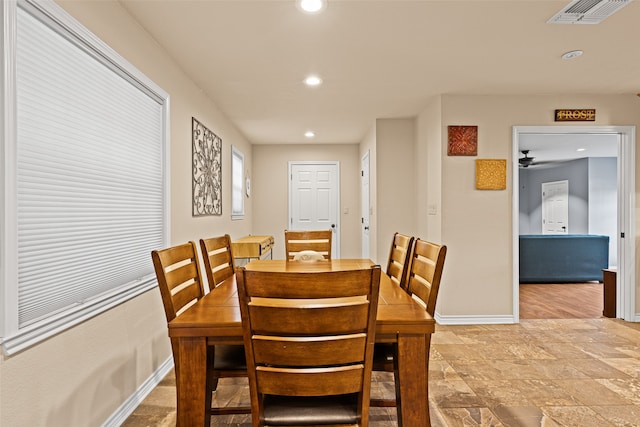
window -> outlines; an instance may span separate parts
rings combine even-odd
[[[10,355],[156,286],[150,251],[165,246],[167,240],[167,161],[166,154],[168,95],[52,2],[29,1],[7,2],[4,12],[5,41],[4,46],[5,116],[2,164],[6,172],[2,178],[1,273],[0,291],[4,314],[0,321],[0,332],[4,351]]]
[[[244,218],[244,196],[243,192],[244,186],[244,155],[236,148],[232,146],[232,219],[240,219]]]

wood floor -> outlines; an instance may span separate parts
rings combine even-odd
[[[585,318],[603,318],[603,284],[595,282],[587,283],[539,284],[520,284],[520,319],[562,319]]]

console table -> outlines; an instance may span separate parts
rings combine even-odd
[[[272,250],[274,243],[274,236],[261,235],[252,236],[250,235],[237,240],[232,241],[232,248],[235,266],[245,266],[249,261],[257,259],[272,259]]]

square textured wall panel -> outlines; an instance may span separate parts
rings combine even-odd
[[[448,156],[477,156],[478,126],[448,126]]]
[[[476,159],[476,189],[481,190],[502,190],[506,189],[506,175],[507,167],[505,159]]]

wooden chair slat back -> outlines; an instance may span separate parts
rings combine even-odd
[[[364,418],[368,420],[368,409],[375,328],[381,270],[379,265],[370,268],[355,270],[305,273],[297,272],[274,272],[246,271],[242,266],[235,270],[243,327],[252,405],[259,414],[260,410],[263,395],[295,396],[326,396],[359,393],[358,409]]]
[[[363,364],[342,369],[336,368],[327,368],[306,372],[288,372],[282,369],[274,368],[258,368],[257,379],[261,386],[261,393],[289,396],[323,396],[354,393],[359,392],[363,386]]]
[[[425,304],[427,312],[432,316],[434,315],[438,292],[440,285],[447,248],[443,245],[439,245],[422,240],[416,239],[413,252],[408,282],[408,289],[410,293],[416,296]]]
[[[234,261],[230,236],[226,233],[225,235],[206,239],[200,239],[200,247],[204,262],[205,269],[210,290],[214,288],[235,273]]]
[[[184,244],[160,250],[152,251],[152,258],[168,324],[170,322],[203,297],[205,291],[198,253],[197,245],[194,241]],[[234,377],[246,377],[242,346],[222,345],[207,343],[206,358],[206,372],[201,373],[206,376],[206,388],[205,399],[201,403],[207,416],[215,414],[247,414],[250,408],[243,406],[234,406],[226,404],[222,407],[212,406],[212,393],[216,390],[219,378]],[[179,337],[171,337],[170,339],[174,364],[176,383],[180,383],[181,371],[180,373],[181,359],[190,361],[191,354],[182,350]],[[202,253],[206,263],[206,253],[203,249]]]
[[[168,322],[174,319],[179,313],[199,299],[205,294],[201,278],[201,273],[197,255],[197,250],[194,242],[189,242],[180,245],[160,250],[152,250],[152,258],[166,317]]]
[[[331,229],[326,230],[285,230],[285,249],[288,260],[292,260],[298,252],[309,250],[322,254],[325,259],[331,259],[332,235],[333,233]]]
[[[401,288],[406,289],[409,269],[409,265],[411,260],[411,253],[413,245],[414,237],[395,232],[393,236],[391,245],[389,258],[386,272],[394,283],[398,284]]]
[[[333,365],[343,365],[361,356],[363,349],[366,344],[366,334],[352,334],[349,336],[345,335],[342,340],[331,340],[321,339],[300,341],[295,339],[288,340],[286,346],[281,344],[286,340],[278,341],[267,339],[254,339],[254,358],[267,366],[280,366],[283,360],[287,360],[296,366]],[[308,357],[307,352],[314,354],[313,358]]]
[[[174,269],[165,272],[165,276],[167,285],[172,292],[173,293],[178,292],[184,288],[184,286],[197,280],[198,274],[197,266],[195,262],[191,262],[191,258],[188,258],[187,264],[179,263],[173,265]]]
[[[309,300],[309,304],[315,304],[315,308],[311,310],[307,307],[300,305],[289,307],[282,305],[263,305],[259,303],[252,303],[249,307],[253,331],[258,334],[287,336],[294,335],[327,335],[350,334],[361,332],[366,332],[367,324],[368,301],[364,300],[345,303],[332,302],[328,301],[318,302]],[[304,324],[300,324],[303,318]]]
[[[365,295],[369,292],[368,273],[370,269],[362,269],[358,270],[299,272],[281,272],[243,271],[247,293],[251,297],[257,297],[291,299],[304,299],[350,297]]]

